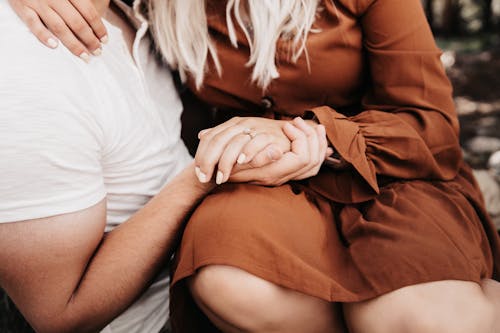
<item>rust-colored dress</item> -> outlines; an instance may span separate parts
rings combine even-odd
[[[224,264],[238,267],[276,284],[333,302],[353,302],[369,299],[402,287],[431,281],[451,279],[473,281],[500,276],[500,250],[498,236],[485,211],[481,195],[468,167],[463,162],[458,140],[458,123],[453,104],[451,87],[440,61],[440,56],[422,10],[420,0],[325,0],[316,25],[322,31],[310,34],[307,45],[310,69],[304,55],[295,64],[288,61],[286,40],[278,43],[278,58],[280,77],[264,92],[250,82],[251,69],[245,66],[249,53],[246,39],[240,33],[238,50],[232,47],[228,39],[224,16],[225,0],[214,5],[209,24],[223,68],[222,78],[210,72],[203,89],[195,94],[218,109],[218,114],[283,118],[306,115],[310,111],[326,126],[328,139],[334,148],[352,167],[341,171],[326,167],[314,178],[273,188],[239,184],[225,184],[203,201],[190,218],[176,257],[176,266],[172,284],[172,313],[175,332],[208,332],[215,331],[194,304],[187,291],[184,279],[205,265]]]

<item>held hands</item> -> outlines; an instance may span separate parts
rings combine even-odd
[[[59,39],[72,53],[78,56],[84,61],[88,62],[91,55],[100,55],[101,51],[101,43],[106,43],[108,38],[106,29],[102,22],[100,10],[104,12],[105,8],[96,8],[91,0],[8,0],[14,10],[25,23],[31,31],[42,43],[51,48],[57,48]]]
[[[270,186],[278,186],[290,180],[298,180],[308,178],[317,174],[326,156],[331,155],[332,152],[328,145],[324,126],[315,124],[311,126],[299,117],[290,122],[260,118],[234,118],[229,121],[211,129],[200,132],[200,145],[195,158],[197,177],[202,182],[208,182],[215,173],[216,183],[220,184],[227,181],[236,182],[249,182],[254,184]]]

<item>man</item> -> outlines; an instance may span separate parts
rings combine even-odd
[[[153,52],[146,21],[141,15],[119,1],[95,0],[94,5],[106,14],[107,44],[89,53],[102,55],[91,59],[88,53],[82,52],[79,60],[62,47],[51,50],[40,44],[8,5],[0,4],[0,124],[0,284],[37,332],[55,332],[156,333],[164,328],[168,317],[168,274],[165,270],[184,219],[196,202],[213,188],[213,184],[201,184],[196,178],[190,156],[180,138],[180,116],[182,108],[169,71]],[[298,170],[311,163],[311,139],[299,130],[284,126],[285,133],[292,142],[288,158],[273,162],[277,171],[283,162]],[[248,180],[240,177],[239,181],[257,180],[264,175],[261,166],[272,163],[272,145],[262,150],[255,159],[261,162],[247,164],[257,172],[248,174]],[[48,15],[58,16],[49,10]]]
[[[159,332],[168,319],[168,274],[166,270],[176,237],[185,216],[191,208],[211,187],[197,182],[190,164],[191,158],[180,138],[180,118],[182,106],[174,87],[170,73],[151,53],[146,23],[135,20],[136,27],[130,25],[123,15],[131,9],[117,2],[106,13],[109,43],[103,46],[102,56],[94,59],[88,64],[74,57],[62,46],[52,51],[39,44],[9,6],[3,2],[0,7],[1,46],[0,66],[0,286],[5,289],[37,332],[73,332],[102,330],[106,332]],[[110,1],[98,1],[102,8],[107,8]]]

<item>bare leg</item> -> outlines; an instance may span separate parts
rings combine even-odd
[[[496,320],[495,325],[496,331],[500,333],[500,283],[496,281],[490,279],[486,279],[481,282],[481,286],[484,293],[493,305],[495,310],[494,310]]]
[[[206,315],[218,328],[227,333],[251,332],[268,333],[286,333],[341,333],[345,332],[343,324],[340,306],[314,297],[283,288],[239,269],[229,266],[211,265],[203,268],[194,276],[188,282],[192,295],[199,306]]]
[[[472,282],[458,281],[440,281],[406,287],[365,302],[345,304],[344,309],[347,325],[351,333],[397,333],[401,332],[410,333],[491,333],[500,332],[500,328],[495,326],[495,307],[485,294],[480,285]]]

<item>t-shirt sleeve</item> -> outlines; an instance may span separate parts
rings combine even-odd
[[[450,84],[440,61],[440,51],[436,46],[422,9],[420,0],[359,0],[345,2],[352,7],[361,24],[369,69],[370,85],[363,98],[361,111],[357,116],[348,117],[327,106],[319,107],[312,110],[320,122],[325,125],[329,141],[342,158],[351,164],[351,169],[339,171],[328,170],[310,180],[311,186],[333,200],[345,203],[361,202],[373,198],[379,191],[381,176],[385,179],[415,179],[448,180],[454,178],[460,165],[461,153],[458,138],[458,123],[453,104]]]
[[[17,75],[10,75],[8,80],[0,80],[0,223],[20,221],[46,217],[73,212],[90,207],[106,197],[100,160],[101,152],[101,138],[100,129],[88,110],[81,108],[81,104],[71,98],[71,92],[60,90],[56,80],[43,84],[31,74],[31,81],[27,76],[27,71],[20,70]]]

